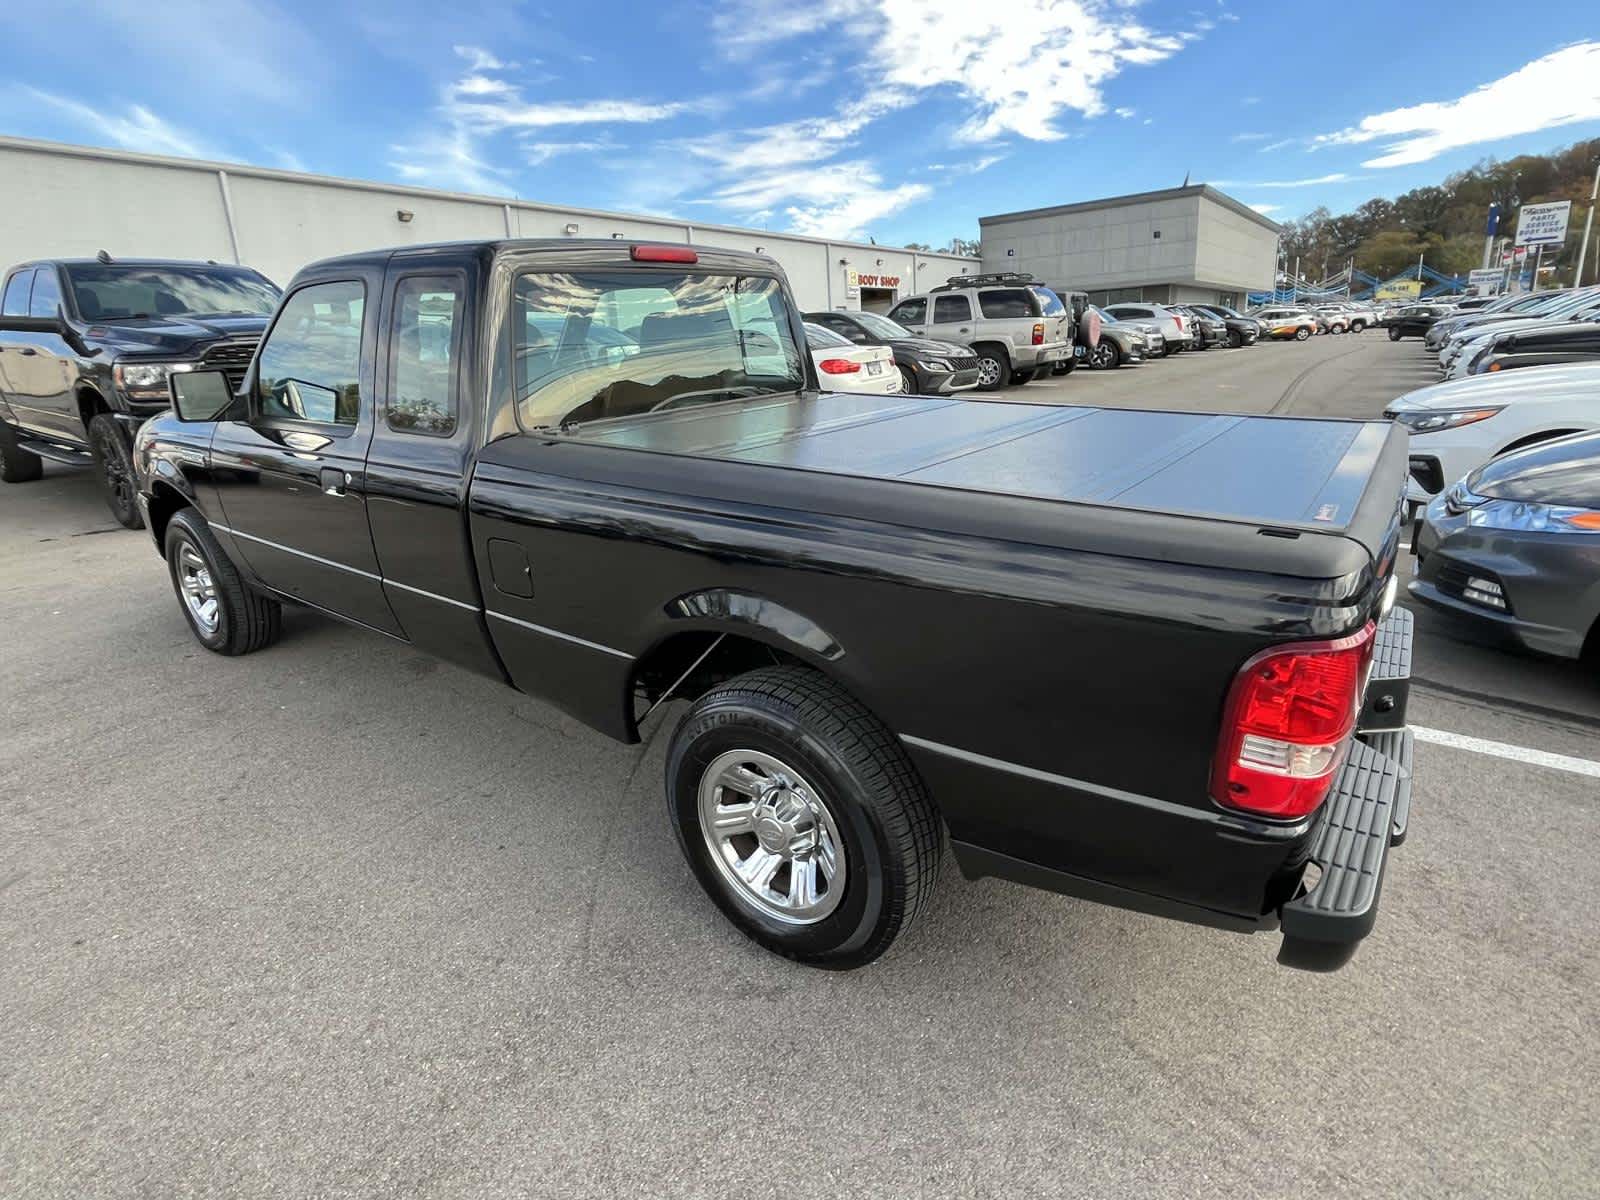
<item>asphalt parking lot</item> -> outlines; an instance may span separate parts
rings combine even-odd
[[[1417,726],[1518,747],[1521,759],[1421,741],[1410,839],[1393,856],[1377,930],[1344,972],[1316,977],[1275,966],[1276,940],[1195,929],[992,881],[966,884],[949,864],[932,912],[877,965],[851,974],[818,973],[767,955],[731,928],[694,884],[668,831],[661,796],[663,723],[642,746],[620,747],[536,702],[340,625],[291,610],[277,648],[229,661],[194,644],[147,537],[114,527],[89,475],[50,469],[42,483],[0,490],[0,957],[0,1195],[707,1196],[1583,1196],[1600,1191],[1600,926],[1590,909],[1600,885],[1600,778],[1527,761],[1533,751],[1593,760],[1600,739],[1600,677],[1483,647],[1458,627],[1422,613],[1411,714]],[[1030,384],[1007,399],[1357,416],[1434,377],[1420,347],[1370,334],[1236,350]]]

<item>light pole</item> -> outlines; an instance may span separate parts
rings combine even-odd
[[[1590,205],[1585,222],[1583,238],[1580,247],[1580,254],[1574,279],[1574,287],[1582,287],[1582,280],[1590,234],[1594,217],[1597,195],[1600,195],[1600,159],[1597,160],[1595,180],[1591,190]]]

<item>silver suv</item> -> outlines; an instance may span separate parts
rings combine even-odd
[[[1053,291],[1036,283],[1031,274],[1001,273],[987,275],[957,276],[928,293],[904,299],[888,314],[891,320],[921,335],[970,346],[979,360],[979,387],[990,392],[1008,384],[1023,384],[1060,362],[1073,362],[1072,315]]]

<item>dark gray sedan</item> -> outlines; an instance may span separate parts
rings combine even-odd
[[[1433,499],[1418,527],[1414,542],[1418,573],[1409,586],[1414,597],[1432,606],[1465,616],[1530,650],[1568,658],[1600,652],[1600,432],[1551,440],[1489,462]]]

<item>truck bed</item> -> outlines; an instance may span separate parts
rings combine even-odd
[[[1380,547],[1351,528],[1392,430],[1387,423],[989,402],[922,397],[824,394],[705,405],[673,412],[594,423],[574,431],[580,439],[606,445],[873,478],[896,479],[960,489],[1221,519],[1277,528],[1353,534],[1376,554]]]

